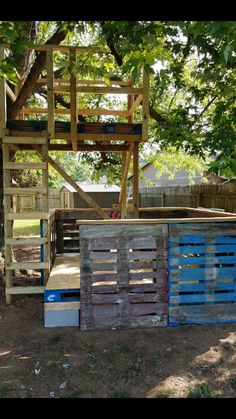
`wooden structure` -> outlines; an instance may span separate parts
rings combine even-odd
[[[149,77],[143,67],[143,78],[141,86],[135,87],[134,80],[121,81],[116,79],[109,82],[102,80],[77,80],[73,67],[80,54],[96,54],[104,58],[109,52],[87,47],[51,45],[44,45],[34,49],[46,52],[46,77],[40,77],[36,83],[47,86],[47,106],[43,108],[33,108],[25,107],[20,111],[15,120],[9,120],[7,113],[7,95],[15,102],[18,94],[17,89],[13,92],[5,80],[0,80],[0,137],[2,142],[3,152],[4,202],[5,234],[5,274],[7,302],[10,303],[12,294],[44,292],[44,288],[49,275],[50,261],[50,233],[51,223],[48,205],[48,164],[52,167],[71,185],[102,219],[106,219],[110,216],[48,155],[48,151],[69,150],[76,152],[84,151],[117,152],[122,153],[121,189],[119,199],[119,205],[123,217],[127,216],[126,182],[130,164],[133,159],[133,217],[138,218],[139,211],[138,190],[138,174],[139,166],[138,157],[139,143],[148,140],[149,97]],[[82,94],[114,94],[127,96],[127,109],[120,110],[108,109],[78,109],[78,96]],[[11,181],[10,171],[19,169],[36,169],[42,171],[42,185],[38,188],[14,188]],[[39,219],[42,226],[40,238],[29,239],[13,237],[13,222],[20,219]],[[44,282],[40,287],[18,286],[13,286],[12,272],[16,269],[33,269],[43,271]],[[15,213],[11,198],[21,194],[31,196],[40,194],[43,198],[43,210],[24,213]],[[41,252],[41,261],[36,263],[14,263],[12,257],[13,246],[26,245],[39,245]],[[58,52],[68,55],[70,74],[69,79],[55,78],[54,74],[55,66],[54,54]],[[126,123],[84,123],[78,122],[78,115],[101,115],[128,118]],[[11,150],[30,150],[40,156],[40,162],[36,163],[14,162],[11,158]],[[70,108],[64,109],[55,107],[55,97],[56,93],[64,93],[69,96]],[[134,123],[134,113],[137,108],[142,102],[142,121],[138,124]],[[30,115],[46,115],[48,120],[30,120]],[[4,47],[0,47],[0,60],[4,60],[6,52]],[[68,114],[68,121],[58,121],[60,114],[65,118]]]

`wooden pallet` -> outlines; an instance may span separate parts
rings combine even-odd
[[[81,275],[81,315],[80,324],[81,330],[96,330],[141,327],[162,326],[167,324],[167,252],[166,248],[167,236],[167,225],[128,225],[110,225],[109,227],[102,225],[82,225],[80,229]]]
[[[236,222],[209,223],[205,223],[177,224],[169,224],[168,267],[169,265],[169,325],[176,325],[190,323],[197,323],[201,324],[210,323],[236,322]]]

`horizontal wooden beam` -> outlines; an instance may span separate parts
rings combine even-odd
[[[33,245],[37,246],[48,243],[48,239],[47,238],[35,237],[27,237],[21,238],[15,237],[17,238],[7,238],[5,239],[5,243],[6,245],[10,245],[19,246],[17,245],[24,246]]]
[[[47,139],[42,137],[37,137],[33,136],[33,138],[27,136],[25,137],[24,137],[21,132],[19,137],[11,136],[3,137],[3,143],[6,144],[46,144]]]
[[[113,86],[111,85],[126,86],[130,86],[130,81],[121,81],[117,80],[113,81],[113,80],[108,81],[100,80],[77,80],[77,85],[84,85],[82,84],[89,85],[104,85],[104,86],[108,85]],[[54,80],[54,84],[63,83],[65,83],[69,84],[71,80],[59,78],[55,78]],[[39,78],[37,81],[38,84],[47,84],[47,78]]]
[[[129,112],[130,111],[124,110],[120,110],[100,109],[77,109],[77,114],[80,115],[102,115],[123,116],[128,116]],[[24,114],[46,114],[48,113],[48,109],[46,108],[22,108],[21,113]],[[54,109],[54,113],[60,115],[60,114],[65,115],[70,115],[70,109]]]
[[[34,219],[41,219],[45,220],[49,218],[49,213],[41,212],[27,212],[23,213],[9,213],[5,215],[7,221],[8,220],[17,220]]]
[[[5,187],[4,192],[6,195],[39,195],[37,194],[47,195],[48,192],[46,188],[6,188]]]
[[[3,163],[3,168],[6,169],[47,169],[47,163],[42,162],[41,164],[40,162],[34,163],[28,163],[30,162],[25,163],[11,162],[5,162],[7,163]]]
[[[45,287],[43,286],[30,286],[26,287],[20,286],[14,286],[16,287],[12,287],[6,288],[6,295],[10,295],[27,294],[43,294],[45,290]]]
[[[19,270],[23,269],[27,270],[42,269],[49,269],[49,262],[14,262],[9,265],[5,264],[6,271],[7,270]]]
[[[138,94],[143,94],[143,89],[141,88],[121,87],[122,88],[108,87],[100,87],[85,86],[81,87],[77,87],[76,91],[80,94],[127,94],[127,95],[131,94],[140,95]],[[54,92],[57,93],[63,93],[70,92],[70,87],[68,86],[55,86],[54,88]]]
[[[129,149],[129,145],[121,144],[114,145],[112,144],[102,144],[98,145],[94,144],[95,145],[89,144],[82,144],[78,143],[77,148],[78,151],[83,151],[92,152],[96,151],[107,152],[121,152],[128,151]],[[72,151],[72,146],[71,142],[66,143],[68,144],[49,144],[48,149],[51,151]],[[18,148],[21,150],[32,150],[32,146],[22,145]]]
[[[142,140],[142,134],[135,134],[113,133],[114,134],[106,133],[108,134],[102,133],[77,133],[77,140],[82,141],[90,140],[95,141],[111,141],[116,140],[114,141],[136,142],[136,141],[141,142]],[[12,130],[9,132],[13,139],[13,135],[17,139],[18,138],[22,138],[23,135],[26,138],[31,138],[32,141],[24,142],[19,142],[18,144],[38,144],[38,143],[33,141],[34,137],[34,132],[26,131],[20,131]],[[62,132],[55,132],[55,139],[66,140],[70,140],[70,133]],[[17,140],[14,142],[17,144]]]

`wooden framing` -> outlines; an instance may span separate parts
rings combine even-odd
[[[2,141],[3,155],[4,211],[6,273],[5,271],[6,293],[7,304],[11,302],[12,294],[42,293],[49,276],[50,262],[50,240],[52,236],[48,199],[48,168],[49,164],[77,191],[103,221],[109,222],[110,213],[104,210],[86,193],[71,178],[48,154],[48,150],[71,150],[75,152],[83,151],[116,152],[122,152],[121,183],[121,188],[119,200],[122,218],[127,216],[127,178],[130,165],[133,158],[133,209],[132,216],[138,220],[139,214],[139,186],[138,181],[139,165],[138,158],[139,142],[148,140],[149,92],[149,77],[143,66],[143,84],[136,88],[133,80],[91,80],[77,79],[73,69],[77,54],[81,53],[109,55],[110,51],[89,47],[57,45],[45,45],[36,47],[36,51],[46,51],[46,77],[37,79],[37,83],[45,84],[47,88],[47,104],[45,108],[34,108],[24,107],[16,119],[24,119],[24,115],[47,115],[47,125],[42,132],[32,131],[26,127],[23,131],[7,128],[7,96],[14,102],[17,98],[20,89],[12,90],[5,80],[0,80],[0,137]],[[130,127],[130,134],[125,134],[120,126],[118,131],[94,132],[77,132],[78,115],[126,117],[129,125],[135,122],[135,111],[142,102],[143,109],[142,133],[137,130],[141,127]],[[127,96],[127,109],[80,109],[77,105],[77,94],[114,94]],[[42,170],[42,184],[36,188],[14,188],[11,183],[10,170]],[[41,230],[41,238],[13,237],[13,221],[24,219],[35,219],[40,220]],[[15,269],[32,269],[41,270],[41,286],[29,287],[13,286],[13,273]],[[12,204],[12,197],[23,194],[29,196],[41,195],[42,208],[38,211],[34,211],[26,213],[15,213]],[[15,263],[12,258],[13,248],[20,245],[25,246],[41,246],[41,261],[33,264],[29,262]],[[54,78],[54,51],[69,52],[70,68],[70,79]],[[10,149],[19,150],[33,150],[41,155],[41,162],[10,162]],[[55,108],[55,93],[66,93],[70,101],[70,108],[63,109]],[[59,132],[61,124],[55,124],[56,115],[68,115],[70,123],[70,129],[65,132]],[[0,60],[5,59],[5,50],[3,45],[0,49]],[[54,143],[56,139],[65,140],[64,144]]]
[[[76,78],[73,71],[73,68],[75,64],[76,60],[76,50],[74,49],[70,51],[70,68],[71,72],[70,81],[70,123],[72,148],[76,153],[77,149],[77,114],[78,116],[77,109],[77,105],[76,84]]]

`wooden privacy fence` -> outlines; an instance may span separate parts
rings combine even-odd
[[[159,326],[167,325],[167,229],[167,225],[161,225],[80,225],[80,258],[81,279],[80,324],[81,330],[88,330],[119,329],[123,328]]]
[[[236,212],[236,183],[230,183],[228,184],[206,184],[186,186],[154,187],[141,187],[139,197],[140,207],[190,207],[197,208],[195,207],[214,208],[223,209],[229,212]]]

